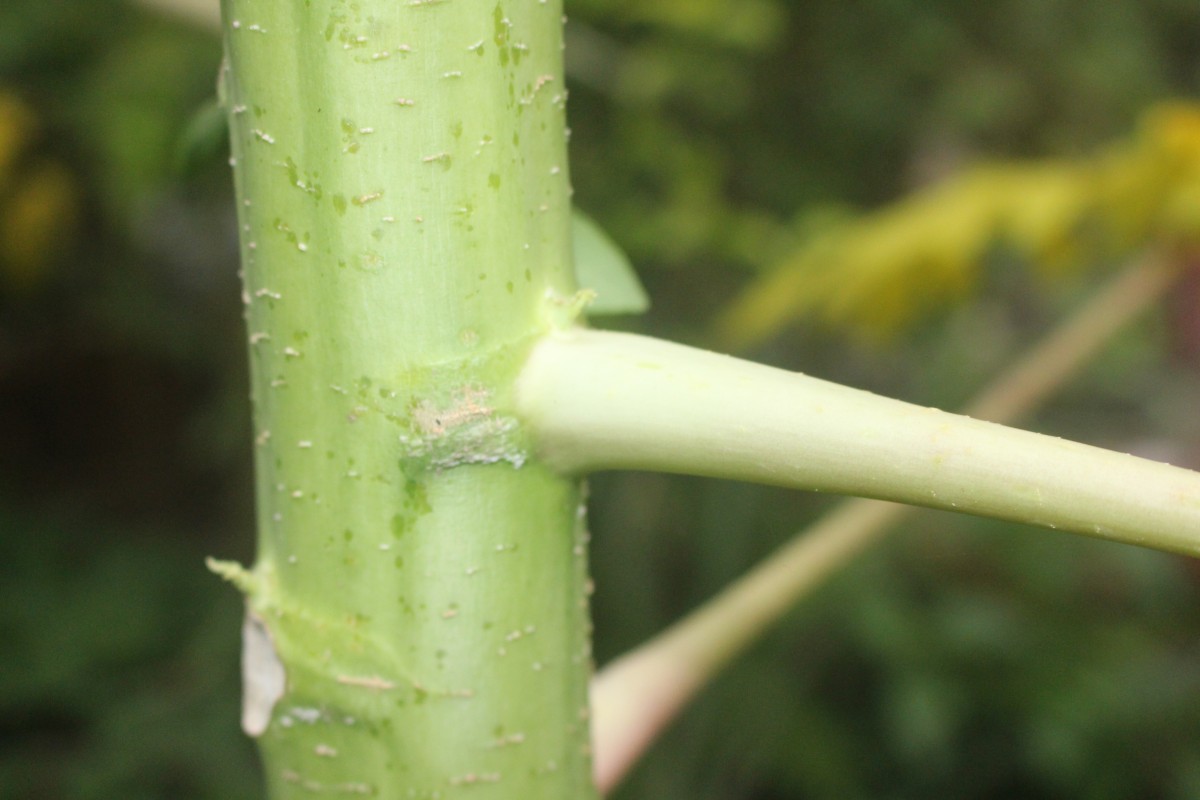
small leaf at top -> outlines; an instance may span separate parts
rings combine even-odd
[[[645,312],[649,306],[649,299],[628,259],[615,242],[591,219],[576,209],[572,214],[572,243],[577,283],[581,288],[594,290],[596,297],[586,310],[591,315],[635,314]]]

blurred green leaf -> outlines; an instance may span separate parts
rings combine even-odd
[[[592,220],[577,209],[572,216],[572,243],[577,281],[580,287],[595,291],[596,298],[587,309],[590,315],[641,314],[649,308],[649,299],[628,259],[615,242]]]
[[[224,111],[217,99],[213,98],[207,101],[194,111],[179,140],[176,160],[178,172],[184,176],[191,176],[196,174],[204,167],[227,153],[229,148],[228,125]]]

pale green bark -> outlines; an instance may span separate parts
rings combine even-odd
[[[246,726],[260,738],[272,798],[355,794],[392,798],[585,798],[592,796],[586,694],[590,667],[583,526],[578,485],[539,464],[511,407],[513,379],[533,340],[556,323],[572,290],[561,56],[561,8],[557,2],[450,0],[224,0],[223,9],[228,65],[222,81],[230,116],[240,218],[255,416],[259,554],[252,572],[217,566],[249,592],[249,673],[260,685],[250,693]]]

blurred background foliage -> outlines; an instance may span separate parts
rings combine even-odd
[[[956,407],[1140,246],[1158,243],[1196,261],[1200,120],[1200,9],[1193,0],[1007,0],[975,5],[941,0],[568,0],[568,61],[575,198],[632,256],[655,303],[647,315],[604,323],[717,347],[928,405]],[[204,0],[173,3],[175,14],[117,0],[4,0],[0,15],[0,798],[248,798],[260,796],[255,755],[237,727],[239,599],[202,568],[203,555],[252,559],[248,415],[230,179],[211,105],[220,50]],[[1187,560],[927,511],[820,590],[701,697],[618,793],[618,798],[1197,798],[1200,785],[1200,568]],[[759,487],[645,474],[597,475],[592,482],[598,656],[602,661],[641,641],[714,592],[831,505],[832,499]],[[1128,332],[1027,425],[1056,434],[1200,468],[1200,269],[1194,263],[1163,309]]]

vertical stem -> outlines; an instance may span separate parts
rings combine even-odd
[[[579,486],[538,464],[511,409],[513,379],[532,341],[554,323],[554,298],[572,292],[561,61],[561,9],[558,0],[291,0],[222,0],[228,66],[223,77],[233,139],[255,408],[259,554],[252,572],[218,567],[248,591],[245,728],[260,738],[271,798],[308,797],[315,793],[403,798],[592,798],[586,701],[590,663]]]

